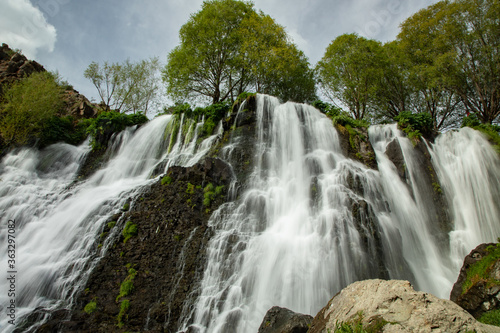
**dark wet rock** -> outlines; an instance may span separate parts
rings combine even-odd
[[[313,317],[309,315],[299,314],[288,309],[275,306],[268,310],[258,330],[258,333],[307,333],[310,325],[313,319]]]
[[[339,141],[341,149],[344,155],[352,159],[359,161],[371,169],[377,170],[378,168],[376,161],[375,153],[371,144],[368,138],[368,132],[366,128],[347,128],[337,123],[335,126],[339,135]]]
[[[149,187],[145,188],[131,204],[129,210],[113,216],[103,228],[101,236],[101,251],[105,251],[104,256],[92,271],[73,307],[70,318],[56,325],[55,318],[42,327],[49,329],[63,326],[89,332],[130,331],[175,332],[181,319],[188,318],[191,310],[186,304],[197,296],[198,284],[202,276],[206,259],[206,245],[213,233],[207,223],[211,213],[226,201],[227,189],[232,176],[229,166],[219,159],[207,158],[200,163],[189,168],[171,167],[165,176]],[[118,298],[123,284],[131,279],[133,287],[129,294]],[[124,229],[135,224],[136,232],[125,241]],[[96,302],[96,311],[87,314],[83,309],[91,302]],[[124,300],[129,302],[128,310],[119,318],[119,314]],[[207,188],[213,190],[207,202]]]

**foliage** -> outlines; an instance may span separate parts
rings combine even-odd
[[[39,145],[42,147],[62,141],[74,145],[79,144],[84,141],[87,136],[87,128],[92,121],[89,119],[83,119],[79,121],[75,120],[72,116],[65,116],[63,117],[53,116],[44,123],[42,131],[40,135],[40,140]]]
[[[130,126],[143,124],[149,120],[144,114],[132,114],[128,115],[113,111],[100,113],[96,118],[91,121],[87,129],[87,133],[91,136],[91,145],[94,150],[101,149],[107,142],[113,133],[119,132]]]
[[[124,241],[122,242],[126,243],[128,239],[129,239],[134,236],[136,236],[138,232],[137,226],[138,225],[131,222],[132,221],[127,221],[125,226],[122,232],[123,238],[124,236]]]
[[[339,100],[346,105],[354,118],[358,119],[362,119],[368,116],[370,112],[370,107],[373,103],[376,91],[376,84],[383,70],[380,65],[383,61],[382,54],[382,47],[380,43],[354,34],[345,34],[336,38],[328,47],[323,57],[316,67],[319,82],[324,92],[332,101]]]
[[[97,310],[97,304],[95,299],[92,300],[92,301],[85,305],[84,310],[85,313],[90,314],[91,314]]]
[[[500,326],[500,309],[496,309],[496,310],[489,311],[483,314],[478,320],[479,321],[485,324],[497,326]]]
[[[4,142],[8,145],[21,145],[32,143],[37,139],[41,137],[45,124],[53,117],[62,110],[63,104],[62,95],[63,91],[58,83],[55,75],[48,72],[42,72],[38,73],[34,73],[30,76],[15,83],[5,91],[4,96],[5,103],[0,108],[0,134]]]
[[[344,113],[332,117],[333,125],[337,125],[337,124],[345,127],[349,126],[353,128],[366,128],[370,125],[367,121],[363,120],[355,119]]]
[[[141,113],[146,114],[149,108],[154,101],[159,90],[158,77],[160,66],[158,58],[152,58],[134,63],[127,59],[123,64],[105,62],[101,65],[95,62],[91,63],[84,72],[84,76],[88,79],[92,81],[97,90],[102,102],[106,107],[106,111],[116,109],[124,113]]]
[[[116,303],[117,302],[122,298],[129,295],[133,290],[134,289],[133,284],[136,274],[137,276],[137,271],[133,268],[129,268],[128,274],[127,276],[120,286],[120,292],[116,299]]]
[[[455,112],[459,101],[469,112],[476,113],[482,123],[490,123],[500,115],[500,61],[499,55],[500,40],[499,27],[500,3],[495,0],[457,0],[455,1],[441,1],[422,10],[403,22],[401,32],[398,37],[402,43],[407,55],[414,64],[416,77],[421,83],[422,92],[426,93],[424,102],[431,106],[443,105],[440,109],[446,112]]]
[[[405,111],[398,114],[395,119],[398,123],[399,128],[403,130],[411,139],[419,139],[421,135],[428,138],[432,136],[433,130],[433,122],[430,114],[426,112],[420,113],[412,113],[408,111]]]
[[[312,104],[312,106],[324,113],[331,118],[341,115],[342,109],[338,107],[333,104],[324,102],[320,100],[315,100]]]
[[[466,293],[473,285],[480,281],[484,281],[488,284],[500,284],[500,281],[494,280],[489,274],[496,261],[500,259],[500,242],[495,245],[488,248],[488,254],[481,259],[470,266],[467,272],[466,280],[462,283],[462,294]]]
[[[191,16],[190,20],[182,26],[179,33],[181,42],[168,56],[168,62],[163,72],[163,78],[167,85],[168,93],[176,100],[185,99],[209,98],[213,104],[228,99],[234,102],[235,96],[251,88],[258,92],[274,94],[281,98],[302,101],[309,100],[314,93],[314,79],[307,60],[303,53],[288,41],[288,37],[283,27],[275,23],[271,17],[255,10],[251,2],[232,0],[210,0],[204,2],[200,11]]]

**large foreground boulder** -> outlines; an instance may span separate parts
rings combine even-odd
[[[452,301],[440,299],[430,294],[414,290],[409,281],[392,280],[388,281],[380,280],[366,280],[351,284],[334,297],[315,317],[308,333],[334,332],[336,327],[337,323],[350,323],[355,325],[360,323],[370,331],[389,332],[445,332],[449,333],[458,332],[500,332],[500,328],[479,323],[476,319]]]

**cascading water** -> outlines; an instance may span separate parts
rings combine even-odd
[[[379,171],[373,170],[342,155],[337,134],[329,119],[312,107],[290,103],[279,104],[278,100],[268,96],[257,95],[257,134],[255,167],[239,200],[222,206],[212,217],[210,222],[216,233],[208,247],[208,262],[200,288],[197,303],[181,330],[190,328],[200,332],[256,332],[265,312],[272,306],[282,306],[298,312],[315,315],[334,294],[351,282],[368,278],[386,278],[409,279],[417,288],[447,298],[458,273],[454,231],[437,236],[436,204],[427,198],[427,191],[439,190],[419,180],[423,169],[418,164],[412,143],[400,133],[395,125],[371,128],[369,134],[376,154]],[[486,178],[472,180],[459,190],[475,193],[489,187],[490,196],[482,198],[482,211],[467,212],[478,216],[467,220],[478,229],[467,244],[467,250],[484,241],[491,241],[492,235],[500,235],[497,204],[500,191],[498,160],[484,139],[476,138],[483,147],[476,160],[488,159],[487,165],[483,168]],[[444,180],[451,163],[434,156],[449,154],[448,150],[455,149],[449,139],[441,139],[433,147],[434,160],[443,189],[454,211],[450,226],[451,230],[463,230],[456,218],[464,207],[453,197],[455,179]],[[394,140],[398,142],[404,158],[407,177],[401,180],[394,165],[385,154],[386,147]],[[456,170],[454,177],[460,178],[474,170]],[[474,148],[478,143],[469,139],[464,144]],[[455,163],[461,163],[463,157],[457,157]],[[468,135],[458,134],[463,141]],[[481,224],[487,214],[486,225]],[[461,231],[461,238],[469,236]],[[451,244],[441,241],[451,239]],[[488,176],[496,181],[488,182]]]
[[[336,293],[351,282],[369,278],[408,279],[419,289],[447,299],[465,255],[479,243],[494,241],[499,236],[500,160],[480,133],[467,129],[441,135],[428,149],[432,157],[436,180],[429,181],[429,166],[422,164],[411,142],[393,125],[370,127],[369,134],[379,169],[374,170],[343,155],[337,132],[328,118],[310,106],[291,103],[281,104],[273,97],[257,95],[255,155],[248,163],[253,166],[239,193],[236,189],[231,190],[233,201],[226,203],[213,213],[209,222],[214,232],[207,248],[207,265],[199,287],[188,299],[198,298],[195,304],[184,304],[182,330],[189,328],[203,332],[256,332],[265,312],[275,305],[314,315]],[[16,321],[37,308],[52,309],[71,306],[74,297],[82,288],[91,270],[116,238],[110,236],[99,249],[99,235],[108,219],[142,190],[170,165],[190,166],[196,163],[208,152],[223,129],[200,143],[198,133],[202,124],[190,119],[162,116],[136,130],[132,127],[118,135],[109,148],[110,161],[85,181],[75,182],[75,177],[88,150],[86,143],[80,147],[58,144],[39,151],[24,149],[6,155],[0,166],[0,209],[2,216],[0,227],[0,244],[7,244],[7,220],[16,220]],[[0,281],[0,330],[10,332],[16,327],[9,325],[6,309],[10,301],[6,279]],[[221,155],[229,161],[238,146],[251,142],[232,135],[232,141],[221,150]],[[388,147],[396,144],[399,148],[404,168],[404,178],[387,153]],[[439,191],[449,207],[444,217],[440,215],[441,203],[433,201],[435,191]],[[7,272],[7,247],[1,246],[0,253],[3,270]]]
[[[62,144],[53,145],[41,151],[23,149],[6,156],[1,163],[0,198],[0,209],[2,217],[0,243],[7,244],[7,220],[15,221],[16,264],[15,269],[18,273],[15,283],[15,299],[7,294],[9,286],[4,276],[0,283],[0,330],[9,332],[16,327],[7,322],[13,318],[6,316],[7,308],[13,298],[16,303],[16,317],[15,324],[19,324],[20,318],[37,308],[52,309],[70,306],[74,295],[84,283],[92,268],[107,249],[107,244],[103,244],[102,249],[98,249],[99,235],[108,217],[115,213],[139,191],[151,181],[150,177],[159,165],[190,165],[196,163],[208,150],[215,136],[205,139],[210,142],[196,145],[200,124],[192,121],[189,139],[185,139],[181,133],[170,141],[175,147],[168,150],[168,138],[174,135],[172,129],[181,127],[173,116],[161,116],[138,129],[130,128],[119,134],[110,145],[109,152],[112,156],[106,165],[85,181],[72,184],[88,149],[88,142],[79,147]],[[7,245],[0,248],[0,259],[3,271],[7,272]]]

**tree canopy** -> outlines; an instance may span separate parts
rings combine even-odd
[[[330,44],[316,69],[319,82],[325,95],[335,102],[347,107],[354,118],[369,118],[379,121],[395,120],[402,112],[428,113],[433,121],[433,130],[440,130],[460,126],[461,119],[467,114],[474,113],[482,123],[491,123],[498,120],[500,113],[500,2],[496,0],[443,0],[417,12],[402,23],[400,33],[395,41],[384,44],[352,34],[341,35]]]
[[[233,101],[241,92],[253,90],[257,92],[273,94],[288,100],[303,101],[313,100],[315,96],[315,86],[313,74],[306,57],[289,39],[283,27],[279,25],[269,16],[255,10],[251,2],[232,0],[212,0],[203,2],[201,10],[193,15],[180,29],[180,44],[168,56],[168,62],[163,72],[163,76],[169,95],[176,100],[207,98],[214,104],[228,99]]]
[[[95,62],[91,63],[84,72],[84,76],[92,81],[97,90],[103,104],[107,110],[116,109],[123,113],[141,113],[146,114],[151,105],[154,101],[160,87],[158,83],[159,79],[158,74],[160,67],[157,57],[152,59],[133,62],[127,60],[123,63],[111,63],[105,62],[101,65]]]
[[[377,83],[382,73],[381,61],[383,61],[382,54],[382,47],[379,42],[361,37],[355,34],[345,34],[336,38],[328,47],[324,56],[318,64],[317,69],[319,80],[325,94],[333,101],[339,100],[347,106],[352,116],[356,119],[364,119],[369,113],[369,108],[373,106],[375,101],[375,96]]]

